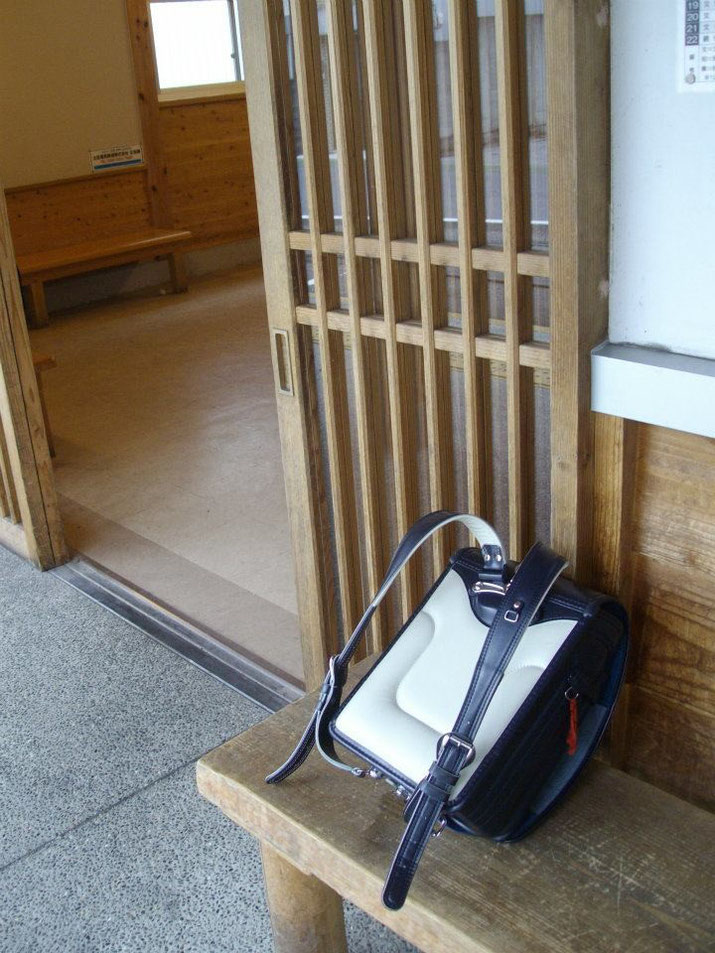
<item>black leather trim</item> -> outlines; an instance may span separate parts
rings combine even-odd
[[[479,727],[516,647],[566,562],[547,547],[537,542],[529,551],[513,578],[509,589],[489,630],[465,698],[450,735],[459,739],[473,739]],[[407,826],[390,867],[383,892],[383,901],[390,909],[399,909],[403,904],[418,864],[436,821],[440,818],[449,799],[450,790],[445,791],[435,780],[443,772],[450,772],[457,777],[468,760],[468,752],[461,743],[447,742],[439,753],[431,769],[412,795]]]

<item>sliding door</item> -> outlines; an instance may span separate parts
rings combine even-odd
[[[395,542],[419,514],[438,508],[470,510],[494,522],[517,559],[536,537],[549,540],[570,558],[573,574],[588,578],[592,553],[592,483],[588,350],[605,331],[607,296],[608,128],[608,24],[602,3],[548,0],[240,0],[250,126],[285,473],[297,570],[306,678],[313,687],[381,580]],[[395,596],[372,624],[369,649],[378,649],[401,616],[412,609],[460,534],[435,539],[422,559],[403,573]]]

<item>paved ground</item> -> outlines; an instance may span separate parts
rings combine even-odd
[[[2,953],[96,953],[175,953],[270,952],[272,948],[256,843],[195,793],[193,763],[205,752],[266,715],[259,708],[47,573],[41,574],[0,547],[0,941]],[[409,953],[411,948],[361,912],[348,910],[349,948],[356,953]]]

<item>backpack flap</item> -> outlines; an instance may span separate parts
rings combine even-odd
[[[464,581],[453,568],[449,568],[398,636],[342,706],[330,729],[335,739],[394,782],[410,788],[419,783],[431,765],[439,738],[453,728],[490,628],[477,618]],[[513,655],[474,739],[475,758],[462,772],[452,795],[456,798],[506,728],[578,622],[573,619],[554,619],[529,625]]]

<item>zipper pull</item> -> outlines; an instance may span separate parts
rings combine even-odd
[[[577,701],[579,694],[573,687],[569,687],[565,692],[565,696],[569,703],[569,727],[566,739],[567,752],[569,756],[573,756],[576,752],[578,744],[578,705]]]

